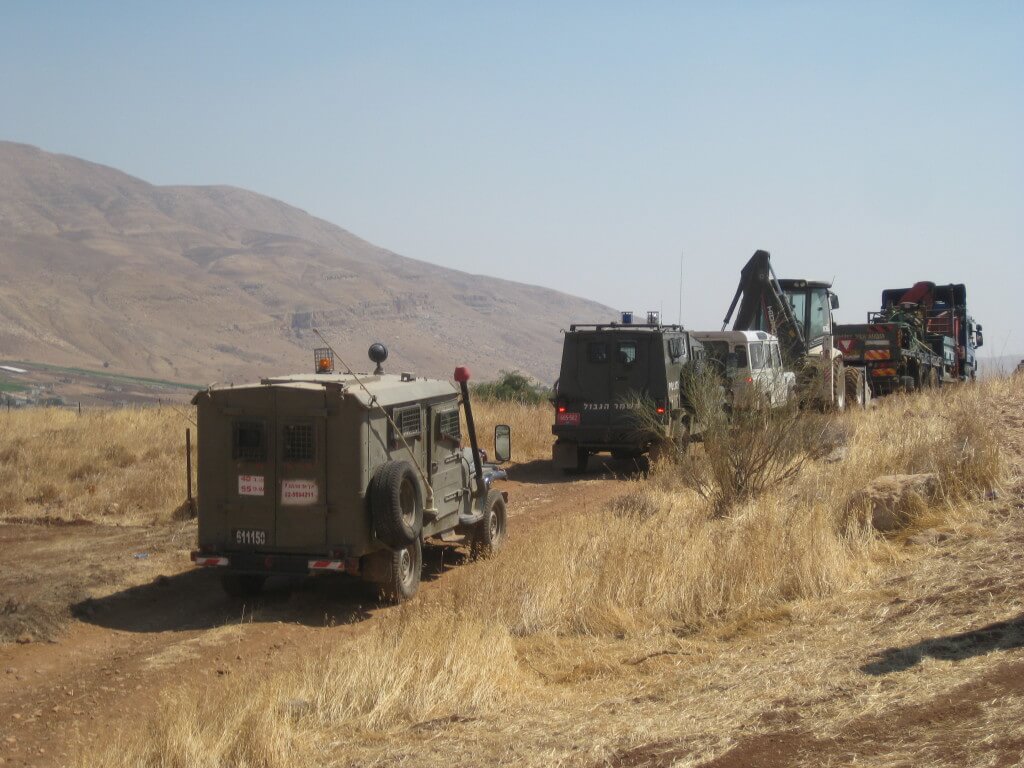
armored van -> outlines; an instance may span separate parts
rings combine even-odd
[[[620,323],[571,326],[564,338],[560,375],[556,385],[553,460],[555,466],[569,472],[584,472],[590,455],[607,451],[617,458],[635,457],[660,449],[667,443],[684,444],[694,430],[692,411],[683,394],[681,380],[686,370],[703,362],[703,346],[679,325],[662,325],[657,312],[648,313],[646,323],[633,323],[633,313],[625,312]]]
[[[378,366],[373,374],[334,373],[334,354],[327,348],[315,353],[315,373],[267,378],[253,385],[212,387],[195,395],[198,418],[198,550],[191,555],[195,565],[221,569],[224,588],[230,594],[255,594],[270,574],[345,573],[376,584],[385,600],[398,601],[411,597],[419,588],[423,541],[434,536],[453,541],[462,535],[476,553],[489,553],[502,545],[506,531],[506,495],[490,486],[506,474],[494,464],[484,464],[476,444],[465,369],[456,370],[473,448],[463,449],[460,422],[460,391],[451,382],[384,373],[381,364],[387,355],[384,345],[374,344],[370,356]],[[510,429],[500,425],[495,432],[495,453],[499,462],[509,459]]]

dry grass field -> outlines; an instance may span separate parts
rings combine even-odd
[[[141,728],[126,729],[110,748],[81,755],[82,765],[155,766],[435,765],[700,765],[791,765],[807,759],[816,764],[995,765],[1014,743],[1023,744],[1024,686],[971,689],[979,680],[998,679],[1005,653],[1021,645],[1019,551],[1024,532],[1020,521],[1023,385],[1018,376],[911,397],[891,397],[867,412],[844,414],[829,428],[841,437],[840,453],[808,462],[793,481],[721,513],[691,489],[676,464],[660,465],[646,478],[622,482],[623,497],[608,507],[591,508],[567,491],[562,513],[533,525],[495,558],[458,569],[438,588],[371,623],[363,632],[324,639],[297,664],[250,668],[199,694],[189,683],[164,693],[159,711]],[[906,506],[898,529],[884,536],[875,531],[858,493],[879,475],[934,473],[937,491]],[[548,423],[542,414],[486,414],[480,409],[481,431],[496,421],[513,422],[518,446],[540,459]],[[972,702],[964,719],[939,707],[944,700]],[[987,622],[1002,628],[975,637],[968,632]],[[947,716],[953,726],[928,727]],[[970,653],[987,636],[991,647]]]
[[[32,522],[64,524],[82,521],[119,525],[158,525],[179,518],[186,493],[185,457],[185,429],[191,427],[195,437],[194,412],[190,405],[158,408],[88,409],[79,414],[71,409],[39,408],[0,413],[0,522]],[[492,451],[494,425],[502,423],[512,425],[514,458],[519,462],[550,458],[552,410],[548,407],[481,401],[474,410],[482,446]]]
[[[32,521],[66,523],[78,520],[116,524],[156,524],[168,522],[185,497],[185,428],[191,426],[192,410],[190,406],[175,407],[84,410],[81,415],[70,409],[39,408],[0,413],[0,521]]]

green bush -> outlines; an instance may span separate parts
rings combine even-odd
[[[528,377],[516,370],[511,371],[500,370],[498,380],[491,382],[485,382],[475,385],[472,390],[475,398],[484,400],[514,402],[529,404],[539,404],[547,401],[551,396],[551,391],[540,385],[533,383]]]

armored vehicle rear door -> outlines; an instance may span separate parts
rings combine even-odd
[[[222,484],[216,496],[223,500],[224,527],[216,537],[232,549],[252,549],[274,545],[276,511],[274,493],[276,485],[274,394],[270,388],[260,388],[217,392],[217,408],[220,418],[214,423],[221,434],[216,440],[202,435],[214,456],[207,458],[201,454],[201,471],[213,466],[217,470],[203,476],[207,480]],[[201,527],[210,526],[210,519],[201,521]]]
[[[612,357],[615,352],[615,339],[608,335],[585,334],[580,337],[579,342],[575,345],[576,363],[575,391],[570,392],[579,400],[581,426],[588,427],[607,427],[610,422],[610,410],[613,401],[612,386]]]
[[[274,387],[276,404],[276,447],[275,456],[277,477],[275,538],[277,546],[287,549],[312,550],[322,549],[326,545],[327,487],[326,467],[327,463],[325,434],[327,413],[324,391],[320,388]]]
[[[631,409],[627,407],[635,402],[638,397],[650,397],[652,345],[657,353],[657,360],[661,363],[662,355],[660,339],[654,339],[654,345],[648,337],[635,338],[616,338],[612,341],[614,349],[610,366],[611,378],[611,425],[628,428],[635,427],[636,422]]]

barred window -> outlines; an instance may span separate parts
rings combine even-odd
[[[283,432],[283,460],[287,462],[313,461],[315,457],[314,436],[313,425],[303,424],[298,425],[285,425]]]
[[[460,440],[461,436],[460,421],[460,415],[458,409],[453,409],[438,413],[438,429],[440,437],[456,441]]]
[[[265,426],[262,422],[250,421],[236,421],[233,425],[232,451],[233,459],[237,461],[266,461],[266,445]]]
[[[406,438],[416,437],[420,436],[422,432],[421,411],[418,405],[401,408],[396,408],[393,412],[393,419],[401,435]]]
[[[604,342],[589,342],[587,346],[587,353],[588,361],[592,363],[605,363],[608,359],[608,344]]]
[[[677,336],[669,338],[668,343],[668,351],[671,360],[675,361],[685,356],[685,350],[682,338]]]

